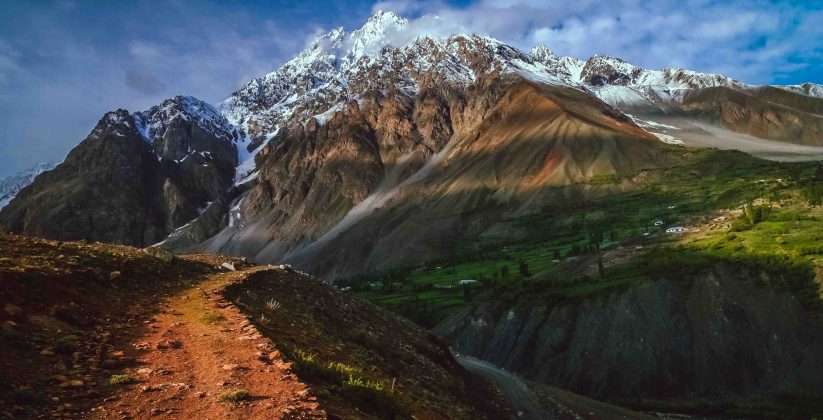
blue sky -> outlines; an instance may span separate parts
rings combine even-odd
[[[702,71],[725,73],[750,84],[823,82],[823,1],[744,1],[676,0],[548,1],[544,0],[410,1],[217,1],[195,0],[145,1],[44,1],[0,0],[0,141],[0,177],[45,160],[59,160],[90,131],[102,114],[111,109],[143,110],[177,93],[191,95],[215,103],[252,78],[273,70],[305,46],[315,36],[339,25],[351,29],[359,27],[375,9],[390,10],[412,19],[417,30],[441,34],[457,32],[489,34],[524,50],[542,42],[559,54],[585,58],[596,53],[618,56],[649,69],[676,66]]]

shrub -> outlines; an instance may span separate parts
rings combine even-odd
[[[271,311],[275,311],[281,307],[280,302],[274,299],[271,299],[266,302],[266,307]]]
[[[347,400],[351,401],[358,408],[375,412],[381,418],[389,419],[400,418],[407,418],[408,414],[405,409],[392,394],[385,390],[383,383],[364,380],[358,377],[350,376],[343,382],[342,391]]]
[[[109,385],[115,385],[128,384],[133,382],[134,380],[130,375],[126,374],[116,374],[111,376],[109,380]]]
[[[237,403],[242,401],[249,400],[250,396],[249,392],[243,389],[232,389],[220,395],[217,399],[221,402]]]
[[[376,413],[381,418],[404,418],[408,416],[404,408],[386,388],[382,382],[365,379],[361,370],[353,366],[338,362],[322,362],[318,359],[318,355],[292,346],[282,346],[281,351],[286,357],[294,363],[297,374],[310,381],[327,382],[339,386],[342,394],[358,408]]]

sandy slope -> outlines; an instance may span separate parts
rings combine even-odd
[[[671,139],[688,147],[709,148],[716,148],[726,150],[739,150],[760,158],[777,161],[793,162],[823,160],[823,147],[803,145],[763,139],[746,134],[736,132],[692,118],[667,115],[639,115],[632,115],[640,125],[656,135]]]

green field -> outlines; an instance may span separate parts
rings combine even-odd
[[[720,151],[682,151],[682,166],[649,172],[649,181],[631,190],[602,194],[593,198],[569,200],[516,217],[504,219],[466,235],[442,258],[417,267],[398,268],[390,272],[360,276],[352,288],[358,296],[404,315],[426,327],[430,327],[474,301],[570,298],[598,292],[648,278],[647,264],[639,259],[649,248],[682,246],[721,258],[731,258],[738,254],[779,255],[823,268],[823,208],[814,205],[809,191],[823,190],[823,171],[818,163],[779,163],[760,160],[738,152]],[[632,252],[626,259],[605,264],[602,275],[596,261],[611,250],[642,247],[644,251]],[[763,220],[751,224],[738,215],[742,207],[764,208]],[[666,234],[665,229],[671,226],[686,226],[696,231],[681,235]],[[479,280],[480,284],[467,293],[455,283],[465,279]],[[526,262],[528,275],[521,275],[520,259]],[[723,223],[711,223],[719,214],[727,218]],[[598,181],[618,183],[618,178]],[[382,286],[385,278],[391,287]],[[500,273],[505,265],[508,275]]]

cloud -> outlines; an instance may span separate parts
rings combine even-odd
[[[105,112],[119,107],[134,111],[147,109],[168,97],[179,94],[192,95],[216,103],[251,79],[271,71],[301,48],[303,40],[310,31],[309,23],[276,23],[244,11],[218,4],[178,0],[160,4],[138,3],[125,7],[120,3],[27,2],[13,3],[4,8],[5,15],[0,17],[0,126],[4,127],[0,141],[0,177],[45,160],[59,160],[86,135]]]
[[[780,81],[788,69],[802,69],[798,61],[820,56],[823,51],[823,4],[755,0],[720,2],[705,0],[664,0],[653,2],[634,0],[552,2],[532,0],[483,0],[464,6],[450,6],[437,1],[413,1],[393,0],[376,3],[372,9],[390,10],[411,16],[410,30],[417,35],[428,33],[438,35],[460,33],[474,33],[493,36],[522,49],[528,49],[539,43],[544,43],[558,54],[569,55],[584,59],[596,54],[613,55],[647,68],[682,67],[700,71],[725,73],[749,83],[772,83]],[[816,68],[821,68],[818,58]]]
[[[145,69],[133,68],[129,68],[125,70],[125,77],[127,86],[144,95],[156,95],[166,91],[166,85],[159,80],[151,71]]]

